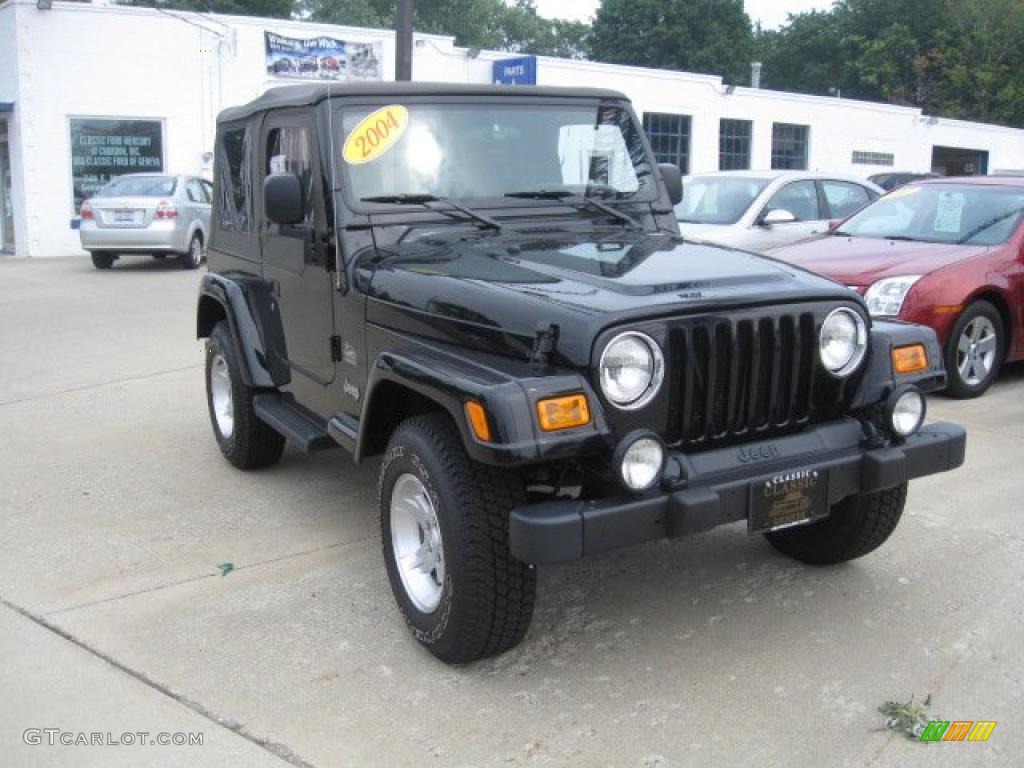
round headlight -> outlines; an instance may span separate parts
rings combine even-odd
[[[657,393],[662,383],[664,372],[664,359],[658,344],[647,335],[635,332],[619,334],[609,342],[602,353],[599,364],[600,383],[603,394],[614,405],[623,409],[637,409],[649,402]]]
[[[861,364],[867,349],[867,330],[866,323],[860,315],[851,309],[839,308],[830,313],[822,325],[819,342],[821,360],[827,370],[834,375],[844,377],[852,373]]]
[[[617,458],[619,475],[623,483],[628,489],[638,492],[647,490],[658,482],[664,469],[666,454],[664,446],[657,437],[641,435],[637,436],[627,436],[620,445]]]
[[[923,394],[915,388],[909,387],[896,391],[889,397],[888,410],[890,426],[895,434],[904,438],[909,437],[917,432],[923,423],[926,411],[926,403]]]

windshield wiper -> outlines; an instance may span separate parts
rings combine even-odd
[[[547,190],[522,191],[506,193],[504,197],[511,198],[548,200],[557,200],[564,201],[581,209],[588,207],[592,208],[623,222],[634,229],[641,229],[640,224],[631,216],[608,205],[590,196],[579,196],[568,190]]]
[[[1024,207],[1019,207],[993,218],[974,228],[956,242],[959,244],[965,244],[980,233],[1005,220],[1024,211]]]
[[[462,205],[448,198],[440,197],[430,194],[414,194],[400,193],[399,194],[372,196],[360,198],[361,202],[380,203],[388,203],[400,205],[423,205],[429,209],[444,213],[444,209],[436,209],[428,204],[437,202],[447,206],[468,216],[484,226],[500,232],[502,228],[502,224],[487,216]]]

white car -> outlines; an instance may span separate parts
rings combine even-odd
[[[883,189],[868,181],[847,175],[793,171],[730,171],[689,176],[684,179],[684,198],[674,209],[683,237],[758,252],[792,243],[828,230],[830,222],[842,220],[884,193]]]
[[[198,176],[159,174],[128,174],[114,178],[95,195],[81,204],[79,233],[82,248],[90,252],[94,266],[98,269],[109,269],[118,257],[125,254],[145,254],[160,258],[175,255],[184,269],[195,269],[200,265],[208,238],[213,191],[211,182]]]

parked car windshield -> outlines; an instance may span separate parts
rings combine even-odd
[[[1024,214],[1024,189],[949,184],[906,185],[875,201],[843,223],[835,234],[862,237],[908,239],[932,242],[995,245],[1005,242],[1013,232]]]
[[[509,194],[528,201],[530,192],[622,199],[651,200],[657,194],[652,168],[636,125],[627,109],[612,105],[483,104],[477,105],[449,104],[414,104],[392,108],[344,108],[341,114],[341,147],[338,152],[347,192],[354,202],[404,195],[477,201],[486,199],[505,202]]]
[[[122,176],[112,180],[99,191],[96,196],[101,197],[126,196],[156,197],[173,195],[176,187],[176,178],[172,176]]]
[[[737,222],[769,183],[769,179],[738,177],[703,177],[697,176],[684,179],[684,194],[682,202],[675,207],[676,218],[681,222],[690,223],[729,225]]]

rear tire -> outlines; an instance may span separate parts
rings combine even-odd
[[[179,257],[180,266],[184,269],[195,269],[199,267],[202,261],[203,255],[203,243],[202,236],[197,232],[191,238],[187,252]]]
[[[944,352],[948,380],[946,392],[953,397],[963,399],[974,398],[984,394],[997,378],[1006,349],[1006,338],[1002,316],[989,301],[980,300],[972,303],[962,312],[949,335]]]
[[[241,469],[252,469],[270,466],[280,460],[285,444],[285,438],[256,417],[252,401],[257,391],[245,385],[242,379],[229,328],[222,320],[214,328],[207,342],[206,383],[208,408],[215,437],[222,453],[232,464]]]
[[[90,253],[93,265],[97,269],[110,269],[114,261],[114,255],[108,252],[96,251]]]
[[[766,534],[767,540],[781,552],[802,562],[814,565],[830,565],[858,558],[871,552],[887,540],[897,526],[905,505],[908,485],[904,484],[890,489],[849,497],[835,505],[829,517],[817,522]]]
[[[526,502],[524,483],[513,473],[473,462],[466,454],[455,426],[446,414],[430,414],[407,419],[393,433],[380,471],[379,500],[384,557],[394,597],[416,640],[445,663],[465,663],[502,653],[522,642],[532,618],[536,587],[535,569],[511,557],[508,539],[509,510]]]

